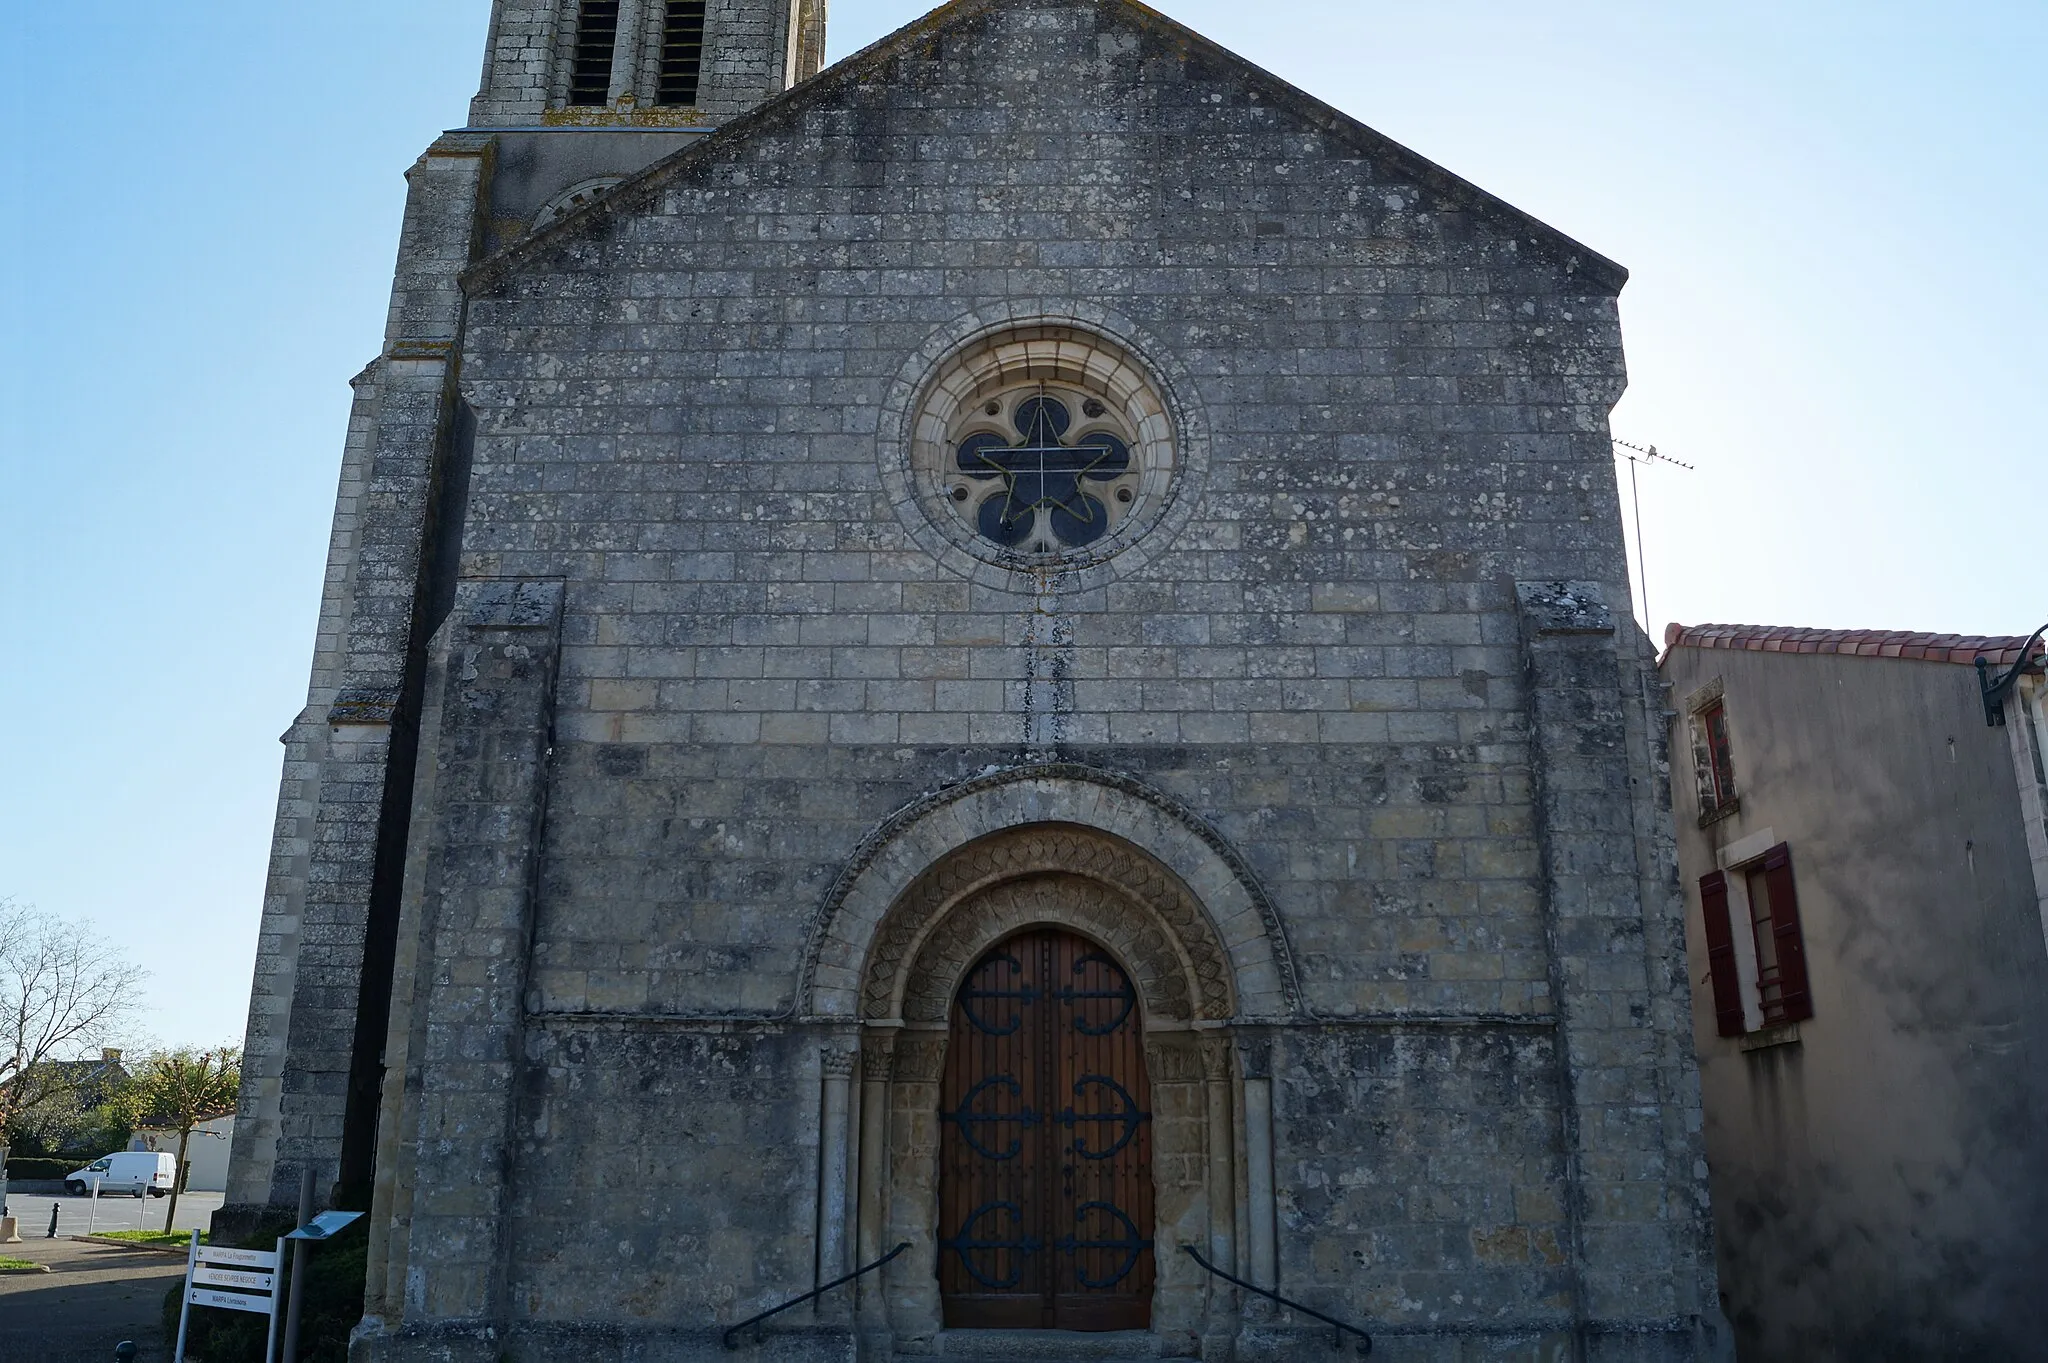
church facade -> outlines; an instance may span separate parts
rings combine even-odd
[[[709,1359],[735,1324],[880,1260],[882,1266],[730,1341],[772,1358],[1321,1358],[1340,1319],[1397,1359],[1677,1360],[1722,1348],[1668,800],[1663,692],[1632,620],[1606,417],[1624,387],[1614,263],[1131,0],[960,0],[823,72],[823,0],[497,0],[481,95],[414,167],[385,349],[357,381],[308,707],[290,731],[226,1216],[294,1203],[308,1170],[321,1198],[373,1211],[361,1359]]]

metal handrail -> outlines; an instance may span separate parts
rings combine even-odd
[[[1372,1352],[1373,1342],[1369,1334],[1362,1329],[1319,1312],[1314,1309],[1248,1282],[1209,1263],[1191,1246],[1182,1245],[1182,1250],[1209,1273],[1291,1309],[1302,1313],[1333,1327],[1335,1332],[1333,1347],[1342,1348],[1345,1332],[1357,1335],[1361,1343],[1357,1351],[1362,1358]]]
[[[728,1349],[736,1348],[735,1337],[744,1331],[763,1322],[784,1311],[819,1297],[828,1292],[853,1281],[889,1263],[911,1247],[910,1242],[902,1242],[883,1257],[842,1277],[798,1297],[794,1298],[728,1329],[723,1336],[724,1346]]]

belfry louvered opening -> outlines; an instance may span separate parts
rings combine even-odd
[[[697,102],[704,43],[706,0],[668,0],[664,25],[657,99],[660,105],[689,106]]]
[[[578,16],[575,47],[573,52],[568,103],[575,106],[596,106],[608,103],[619,15],[619,0],[581,0]]]

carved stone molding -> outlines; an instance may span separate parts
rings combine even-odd
[[[896,1044],[893,1077],[898,1084],[938,1084],[943,1076],[947,1042],[945,1033],[916,1033],[903,1035]]]
[[[1160,912],[1177,938],[1205,937],[1222,948],[1214,957],[1190,952],[1189,966],[1205,978],[1193,991],[1197,1016],[1207,1018],[1218,986],[1232,996],[1243,1019],[1300,1017],[1303,1010],[1292,954],[1274,904],[1241,854],[1201,816],[1134,777],[1074,763],[1039,763],[996,770],[918,798],[884,820],[855,850],[819,905],[810,927],[793,1013],[805,1017],[879,1018],[868,993],[878,953],[898,965],[909,958],[922,929],[904,923],[898,909],[929,891],[935,872],[964,852],[1008,835],[1059,828],[1092,835],[1105,847],[1119,848],[1145,870],[1138,880],[1119,888]],[[1191,912],[1201,930],[1187,931],[1184,908]],[[974,886],[957,885],[962,897]]]
[[[1037,923],[1058,923],[1093,937],[1123,957],[1151,1020],[1228,1020],[1235,1012],[1229,961],[1203,913],[1187,889],[1153,859],[1116,838],[1083,828],[1040,824],[998,834],[962,847],[919,877],[886,915],[870,952],[862,993],[864,1016],[942,1023],[955,985],[979,954],[1007,933]]]
[[[1200,1083],[1206,1079],[1201,1043],[1189,1033],[1148,1033],[1145,1038],[1148,1071],[1155,1083]]]

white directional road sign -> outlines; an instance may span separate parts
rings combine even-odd
[[[207,1246],[202,1245],[197,1254],[198,1261],[202,1263],[222,1264],[253,1268],[272,1269],[276,1267],[277,1256],[274,1251],[253,1250]]]
[[[191,1304],[250,1312],[268,1315],[272,1310],[272,1297],[256,1297],[204,1288],[193,1288],[190,1293]]]
[[[192,1282],[211,1286],[234,1288],[250,1291],[272,1292],[274,1288],[274,1274],[267,1272],[212,1268],[203,1264],[194,1271]]]

